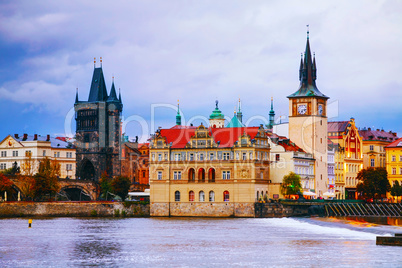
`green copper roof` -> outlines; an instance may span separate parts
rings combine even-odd
[[[239,120],[237,116],[238,115],[234,115],[233,117],[226,127],[229,128],[233,128],[244,127],[246,126],[242,124]]]
[[[216,107],[215,109],[210,116],[209,119],[224,119],[224,115],[221,112],[218,107],[218,101],[216,101]]]

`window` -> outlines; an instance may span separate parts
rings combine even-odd
[[[195,170],[192,168],[190,168],[188,174],[188,181],[190,181],[194,182],[195,180]]]
[[[214,191],[210,191],[209,194],[209,202],[214,202],[215,200],[215,196]]]
[[[200,191],[199,194],[199,200],[200,202],[204,202],[205,200],[205,195],[203,191]]]
[[[280,161],[280,154],[276,154],[275,159],[277,160],[275,161]]]
[[[174,180],[181,180],[181,171],[174,171]]]
[[[189,202],[194,202],[195,196],[194,191],[190,191],[189,194]]]
[[[157,179],[160,180],[162,180],[162,171],[158,171],[157,175]]]
[[[249,156],[250,161],[252,158],[252,153],[250,151]]]
[[[145,177],[146,176],[146,172],[144,171],[142,171],[142,177]]]
[[[399,160],[401,163],[402,161],[402,155],[400,155]]]
[[[180,161],[180,156],[182,155],[178,154],[175,154],[175,161]]]
[[[55,151],[54,153],[54,158],[58,157],[57,156],[57,153]]]
[[[374,149],[374,145],[370,145],[370,151],[373,151]]]
[[[228,191],[224,191],[223,194],[223,199],[225,202],[229,202],[229,192]]]
[[[192,153],[190,153],[190,161],[194,161],[194,154]]]
[[[204,155],[202,152],[199,156],[199,160],[202,161],[204,160]]]
[[[394,155],[392,155],[392,162],[395,162],[396,160],[396,156]]]
[[[179,191],[175,191],[175,202],[180,202],[180,192]]]
[[[373,167],[375,166],[375,159],[370,159],[370,166]]]
[[[28,149],[25,153],[25,156],[30,157],[28,156],[32,156],[32,152],[29,150]]]
[[[396,175],[396,168],[392,168],[392,175]]]
[[[246,160],[247,156],[245,152],[243,152],[242,155],[242,160]]]
[[[224,152],[223,155],[223,160],[229,160],[229,153],[228,152]]]
[[[6,169],[6,163],[0,163],[0,170]]]
[[[158,154],[158,161],[162,161],[162,154]]]
[[[66,157],[68,158],[72,158],[72,152],[66,152]]]
[[[7,155],[7,151],[1,151],[1,157],[6,157]]]
[[[46,156],[46,150],[43,150],[42,155],[45,156]]]
[[[214,153],[210,153],[210,160],[214,160]]]
[[[72,170],[72,164],[66,164],[66,170],[68,171]]]
[[[223,171],[223,175],[222,176],[223,180],[229,180],[230,178],[230,171]]]
[[[152,161],[155,161],[155,153],[152,153]]]

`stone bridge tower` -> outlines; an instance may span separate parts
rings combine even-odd
[[[118,98],[116,92],[113,80],[109,96],[107,92],[102,66],[97,68],[94,60],[94,69],[89,96],[87,101],[79,101],[77,92],[74,106],[76,123],[76,161],[77,165],[76,170],[76,178],[98,181],[105,170],[109,176],[115,176],[120,175],[121,169],[120,157],[121,153],[121,117],[123,106],[120,93]]]

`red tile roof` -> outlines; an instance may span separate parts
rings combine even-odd
[[[258,132],[259,127],[244,127],[240,128],[208,128],[209,133],[214,139],[215,143],[217,143],[219,148],[233,147],[234,144],[239,138],[243,133],[245,133],[250,136],[251,139],[255,139],[254,138]],[[190,140],[192,136],[194,136],[197,127],[174,127],[170,129],[160,129],[160,135],[166,138],[166,143],[168,144],[172,143],[171,148],[184,148]]]
[[[366,131],[366,129],[362,130],[359,130],[359,134],[363,139],[364,140],[386,141],[391,142],[397,140],[398,138],[395,133],[389,132],[385,132],[387,131],[376,129],[378,130],[371,130],[369,127]]]
[[[401,147],[402,149],[402,138],[399,138],[399,139],[393,142],[386,146],[386,148],[390,148]]]

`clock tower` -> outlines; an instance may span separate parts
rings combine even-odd
[[[288,96],[289,102],[289,138],[305,151],[312,154],[315,160],[315,184],[314,186],[317,197],[322,196],[327,190],[328,171],[327,166],[327,103],[328,97],[320,92],[316,85],[316,66],[315,55],[312,60],[309,41],[309,31],[307,31],[307,42],[304,57],[302,56],[299,72],[300,85],[298,90],[294,93]]]

